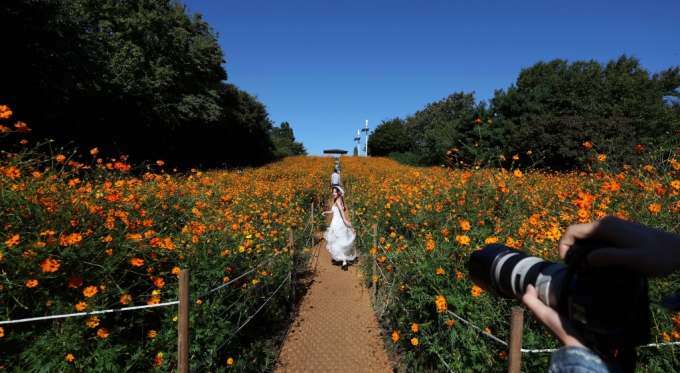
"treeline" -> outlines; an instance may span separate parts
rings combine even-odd
[[[102,155],[113,157],[128,155],[132,163],[162,159],[168,167],[189,168],[238,167],[264,164],[284,155],[306,154],[304,147],[295,141],[288,122],[281,131],[273,126],[265,106],[254,96],[226,82],[224,53],[217,41],[217,35],[198,13],[189,14],[184,3],[165,0],[8,0],[0,3],[0,32],[3,36],[2,79],[0,83],[0,103],[11,107],[17,119],[27,123],[32,130],[26,137],[31,142],[54,139],[57,146],[77,147],[84,154],[96,146]]]
[[[644,69],[637,58],[624,55],[605,64],[593,60],[570,62],[558,59],[548,62],[540,62],[521,71],[516,82],[506,90],[497,90],[488,105],[483,101],[477,103],[473,93],[455,93],[406,117],[384,120],[369,137],[369,154],[376,156],[389,156],[403,163],[418,165],[436,165],[440,164],[478,166],[532,166],[555,170],[586,170],[606,156],[607,164],[615,167],[648,163],[651,157],[663,157],[678,149],[678,131],[680,127],[680,67],[675,67],[653,74]]]

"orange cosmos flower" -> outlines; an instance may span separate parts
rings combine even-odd
[[[613,180],[610,182],[605,181],[603,184],[602,189],[604,191],[616,191],[620,190],[621,186],[621,184]]]
[[[4,328],[0,327],[0,338],[4,337]]]
[[[85,288],[83,292],[84,296],[89,298],[92,297],[99,291],[96,286],[90,286],[86,288]]]
[[[482,289],[476,285],[475,284],[472,288],[471,293],[473,297],[477,297],[481,295],[482,291]]]
[[[634,151],[638,153],[642,153],[644,151],[644,147],[642,145],[638,144],[634,149]]]
[[[126,305],[131,302],[132,298],[131,295],[127,294],[125,294],[121,296],[119,301],[124,305]]]
[[[456,241],[462,245],[469,245],[471,241],[471,239],[466,235],[462,235],[460,236],[456,236]]]
[[[90,150],[90,154],[92,155],[96,155],[100,153],[99,152],[98,148],[94,147],[96,148],[92,148],[94,149]]]
[[[505,351],[503,351],[499,353],[499,357],[502,359],[503,359],[507,356],[507,352]]]
[[[69,278],[68,283],[69,288],[76,288],[80,287],[83,283],[83,279],[81,276],[75,275],[73,275]]]
[[[414,323],[413,323],[411,327],[411,328],[414,333],[418,332],[419,329],[418,324]]]
[[[147,302],[147,305],[152,305],[161,303],[160,302],[160,296],[158,295],[152,295]]]
[[[28,133],[32,130],[31,129],[27,127],[26,123],[22,122],[23,121],[18,121],[14,126],[17,128],[19,133]]]
[[[607,158],[608,157],[604,154],[600,154],[597,156],[597,160],[600,162],[604,162]]]
[[[233,357],[232,359],[231,357],[227,359],[227,365],[232,365],[233,363]]]
[[[87,303],[85,302],[79,302],[79,303],[75,305],[76,310],[78,311],[82,311],[86,309],[87,307]]]
[[[474,123],[479,124],[483,123],[481,122],[483,121],[479,118],[478,118],[474,120]]]
[[[391,337],[394,342],[397,342],[399,340],[400,336],[398,331],[395,331],[393,332]]]
[[[436,272],[437,275],[444,275],[445,273],[444,269],[440,267],[440,268],[437,269]]]
[[[154,339],[156,337],[157,333],[155,330],[151,330],[147,333],[147,337],[150,339]]]
[[[460,271],[456,270],[455,272],[457,280],[458,279],[462,279],[464,278],[464,274]]]
[[[50,258],[47,259],[41,263],[41,267],[43,272],[55,272],[59,270],[60,264],[57,260]]]
[[[467,231],[471,229],[471,226],[469,222],[465,220],[464,220],[460,222],[460,226],[463,231]]]
[[[74,355],[69,353],[69,354],[66,355],[65,360],[68,362],[73,362],[75,359]]]
[[[97,331],[97,335],[103,339],[108,338],[110,334],[110,333],[108,329],[109,328],[103,327]]]
[[[8,247],[11,247],[17,245],[20,241],[20,235],[14,235],[14,236],[7,240],[5,243]]]
[[[156,366],[161,366],[163,362],[162,353],[163,352],[159,352],[155,358],[153,362],[153,365]]]
[[[417,346],[419,341],[418,342],[418,338],[412,338],[411,341],[412,345]]]
[[[432,251],[435,247],[435,242],[432,240],[428,240],[427,245],[426,243],[426,248],[428,251]]]
[[[157,165],[162,167],[164,164],[165,163],[161,160],[158,160],[156,161]]]
[[[513,172],[514,176],[520,178],[524,175],[523,174],[519,169],[515,169]]]
[[[445,323],[448,328],[452,327],[451,326],[455,325],[455,320],[453,319],[451,319]]]
[[[130,260],[130,264],[133,266],[140,267],[144,265],[144,260],[139,258],[133,258]]]
[[[165,282],[163,278],[157,277],[158,278],[154,279],[154,285],[159,288],[163,288],[165,284]]]
[[[56,161],[62,163],[66,160],[66,157],[64,155],[60,154],[55,157],[55,159]]]
[[[86,323],[87,326],[92,329],[97,327],[100,323],[100,319],[96,316],[92,316]]]
[[[653,214],[659,213],[661,210],[661,205],[656,203],[653,203],[648,206],[648,210]]]
[[[447,310],[448,307],[447,306],[446,298],[442,295],[438,295],[435,300],[435,303],[438,309],[438,313],[441,313]]]
[[[37,286],[38,284],[38,280],[34,279],[33,279],[26,281],[26,286],[29,288],[33,288]]]
[[[583,146],[588,149],[590,149],[594,146],[593,145],[591,142],[587,141],[583,143]]]
[[[0,105],[0,119],[6,119],[10,117],[13,113],[8,106],[4,105]]]

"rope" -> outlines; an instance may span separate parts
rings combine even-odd
[[[261,267],[265,265],[270,263],[276,256],[280,255],[281,252],[274,254],[268,261],[257,266],[253,268],[247,272],[215,288],[204,293],[194,297],[189,300],[192,302],[203,297],[216,291],[230,284],[251,273]],[[284,247],[285,248],[290,247],[290,244]]]
[[[248,318],[232,335],[219,346],[195,368],[189,372],[194,373],[203,366],[206,362],[235,336],[251,319],[259,313],[259,312],[270,300],[291,277],[291,271],[286,278],[279,286],[273,294],[259,307],[255,313]]]
[[[137,306],[121,308],[98,311],[85,312],[69,314],[56,315],[23,319],[15,320],[4,321],[0,321],[0,325],[5,324],[10,324],[26,322],[35,321],[63,318],[100,314],[133,310],[166,306],[177,304],[179,304],[179,301],[175,301],[171,302],[157,304],[141,306]]]

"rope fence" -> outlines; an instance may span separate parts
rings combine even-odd
[[[0,325],[13,324],[83,316],[138,310],[175,305],[179,305],[178,342],[178,372],[185,373],[193,373],[200,369],[262,310],[287,282],[291,281],[295,270],[293,256],[295,244],[294,229],[290,227],[290,242],[269,259],[235,278],[214,288],[192,298],[188,298],[188,270],[180,270],[179,300],[156,304],[117,308],[102,310],[28,318],[22,319],[0,321]],[[189,303],[194,302],[227,286],[250,274],[258,269],[271,263],[277,257],[284,253],[287,248],[291,254],[291,271],[286,274],[285,278],[277,288],[255,312],[245,321],[221,344],[199,363],[197,367],[189,372],[188,367],[188,325],[189,321],[188,308]],[[314,204],[312,203],[310,216],[298,239],[302,238],[303,243],[313,242],[313,235],[307,238],[303,235],[314,222]],[[295,298],[293,293],[293,303]]]

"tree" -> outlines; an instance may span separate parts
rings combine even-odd
[[[279,127],[272,127],[271,133],[272,141],[275,147],[275,155],[277,159],[283,158],[288,156],[301,155],[306,155],[307,152],[302,143],[295,141],[293,130],[288,122],[282,122]]]
[[[680,125],[667,98],[680,96],[680,67],[670,68],[660,73],[651,74],[642,67],[638,59],[624,55],[603,65],[593,60],[571,62],[558,59],[548,62],[541,62],[521,71],[516,83],[506,90],[497,91],[492,100],[490,111],[504,120],[514,148],[512,152],[523,153],[529,150],[546,155],[547,165],[556,169],[585,168],[590,151],[581,144],[588,141],[604,150],[611,149],[609,162],[635,164],[637,157],[634,148],[637,143],[654,144],[663,139],[665,133]]]
[[[265,106],[254,97],[223,82],[227,79],[222,50],[211,27],[197,14],[187,14],[185,6],[177,1],[161,0],[9,0],[0,4],[0,31],[4,38],[4,46],[13,52],[12,58],[0,58],[6,75],[0,88],[0,100],[18,113],[28,113],[24,119],[33,129],[29,137],[34,139],[53,138],[59,146],[73,141],[74,146],[86,149],[98,147],[103,155],[117,157],[120,153],[129,155],[132,162],[161,159],[169,166],[187,167],[254,164],[273,158],[273,145],[269,136],[271,126]],[[238,153],[215,150],[220,148],[239,149]],[[245,138],[252,142],[246,148],[241,141]],[[254,156],[242,158],[245,153]]]
[[[413,148],[413,142],[406,130],[406,122],[399,118],[394,118],[390,120],[383,120],[369,136],[368,147],[368,152],[373,156],[386,156],[393,152],[407,152]]]

